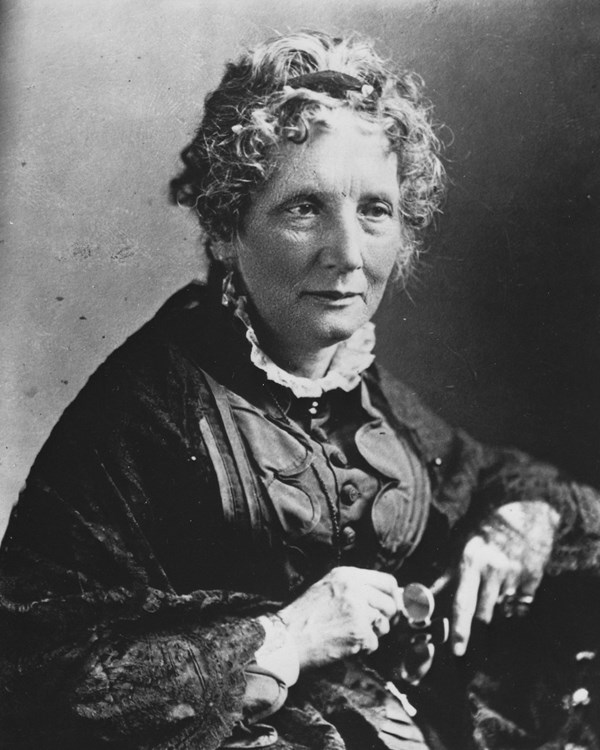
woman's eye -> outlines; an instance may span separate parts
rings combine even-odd
[[[393,215],[393,211],[392,206],[385,202],[381,201],[377,201],[365,205],[361,210],[362,214],[369,218],[378,219],[389,217]]]
[[[317,212],[317,207],[313,203],[307,202],[303,202],[291,206],[287,208],[288,213],[296,217],[309,217],[315,215]]]

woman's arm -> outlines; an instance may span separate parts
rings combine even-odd
[[[0,646],[3,667],[0,674],[4,697],[0,711],[4,728],[2,736],[13,741],[12,747],[29,746],[94,747],[104,741],[161,747],[161,742],[180,736],[193,736],[202,747],[217,747],[236,722],[244,717],[245,674],[264,638],[264,631],[253,615],[261,610],[260,598],[220,591],[205,591],[182,595],[149,584],[153,575],[123,541],[124,530],[93,522],[60,506],[60,499],[42,492],[35,503],[25,497],[13,521],[3,550],[0,609]],[[46,544],[35,544],[35,537],[45,532],[38,524],[47,525]],[[77,558],[86,561],[77,569],[74,565]]]
[[[0,558],[0,681],[4,698],[0,703],[1,736],[14,738],[14,746],[94,747],[108,741],[129,746],[161,746],[176,737],[193,737],[198,747],[217,747],[239,719],[252,719],[256,701],[246,692],[265,633],[257,617],[276,608],[262,597],[231,593],[231,571],[245,566],[218,531],[221,512],[217,486],[199,434],[197,401],[183,375],[168,360],[151,354],[132,363],[119,355],[97,373],[62,418],[35,463],[7,531]],[[280,701],[281,686],[275,677],[274,700]]]
[[[473,616],[489,622],[498,601],[514,593],[532,598],[544,574],[577,568],[600,573],[600,496],[597,491],[574,483],[553,467],[537,461],[517,450],[490,447],[477,442],[463,431],[452,428],[426,408],[412,392],[387,373],[381,371],[381,386],[401,427],[410,430],[429,470],[433,485],[433,503],[444,515],[462,552],[457,556],[458,585],[454,606],[453,639],[455,652],[460,655],[466,651]]]

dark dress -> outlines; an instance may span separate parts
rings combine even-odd
[[[352,392],[332,391],[315,407],[275,384],[248,360],[248,342],[213,288],[192,284],[169,300],[156,317],[107,359],[64,413],[35,462],[2,545],[0,592],[0,734],[9,748],[219,748],[232,733],[262,717],[278,730],[277,748],[383,748],[369,716],[384,679],[397,678],[407,635],[401,628],[383,640],[375,658],[303,674],[275,715],[249,698],[250,682],[277,678],[257,671],[253,656],[265,638],[257,615],[273,612],[340,563],[394,572],[401,584],[416,580],[429,584],[455,565],[465,540],[492,508],[515,500],[544,499],[560,511],[561,524],[548,575],[529,617],[476,630],[468,656],[458,661],[442,646],[427,678],[409,696],[419,708],[418,720],[431,747],[466,748],[560,747],[559,736],[594,748],[593,703],[598,700],[595,654],[600,546],[600,512],[597,494],[516,451],[487,448],[437,419],[403,386],[372,365]],[[437,604],[441,613],[449,608],[450,591]],[[595,606],[576,610],[583,597]]]

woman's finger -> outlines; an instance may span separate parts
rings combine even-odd
[[[387,619],[383,617],[379,611],[367,606],[364,610],[360,618],[360,624],[356,622],[353,636],[352,637],[352,644],[349,649],[351,654],[356,654],[360,652],[372,653],[378,648],[379,642],[379,636],[377,631],[380,626],[385,629],[384,621],[387,622]]]
[[[482,574],[479,587],[478,598],[475,614],[476,617],[486,623],[489,623],[492,619],[495,607],[500,598],[501,587],[503,580],[503,572],[496,567],[486,568],[486,572]]]
[[[478,595],[481,578],[480,562],[481,546],[485,543],[481,538],[475,537],[466,544],[460,568],[459,582],[456,591],[453,608],[452,641],[454,654],[461,657],[466,651],[471,631],[472,621],[477,607]]]
[[[523,595],[534,597],[543,577],[543,567],[540,566],[540,569],[536,571],[528,570],[522,572],[520,581],[518,587],[518,591]]]
[[[533,602],[536,591],[542,578],[541,574],[537,575],[530,573],[525,573],[521,571],[521,576],[515,575],[509,580],[504,593],[501,597],[502,613],[505,617],[522,616],[527,615]]]
[[[371,586],[365,587],[366,594],[366,599],[369,605],[379,612],[383,616],[388,619],[394,617],[398,611],[397,603],[395,598]]]
[[[515,590],[521,566],[514,561],[509,559],[505,553],[492,542],[487,541],[482,549],[481,560],[481,580],[478,598],[478,602],[475,616],[484,622],[488,623],[492,620],[495,608],[505,595]]]
[[[507,597],[514,597],[514,596],[520,588],[518,570],[511,568],[504,577],[502,581],[499,599],[503,599]]]
[[[349,568],[339,568],[335,570],[347,570],[352,577],[352,580],[358,583],[369,585],[393,597],[394,597],[399,588],[396,580],[393,575],[374,570],[370,570],[359,568]]]
[[[383,636],[389,633],[390,627],[389,619],[385,616],[378,610],[374,609],[372,612],[372,616],[371,627],[375,634],[378,638]]]
[[[370,627],[363,640],[361,651],[368,653],[372,653],[377,650],[379,644],[379,640],[377,635],[372,627]]]

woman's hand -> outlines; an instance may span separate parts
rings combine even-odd
[[[541,580],[552,549],[555,534],[560,518],[558,513],[542,500],[510,503],[495,510],[478,531],[467,543],[463,552],[459,573],[460,577],[454,601],[452,635],[454,653],[458,656],[464,655],[468,644],[473,617],[490,622],[497,604],[504,602],[507,608],[506,614],[525,612],[532,601]]]
[[[279,612],[298,649],[300,668],[327,664],[362,651],[371,652],[378,648],[378,637],[389,632],[389,620],[397,614],[400,593],[396,580],[389,574],[352,567],[338,567],[310,587],[302,596]]]

